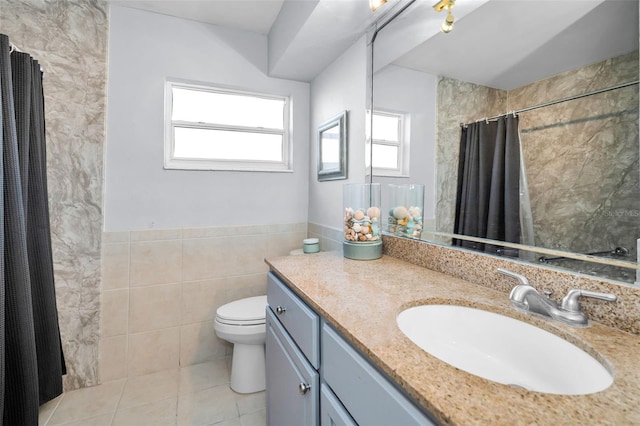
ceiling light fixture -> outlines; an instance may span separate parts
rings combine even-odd
[[[372,12],[374,12],[379,8],[385,4],[389,0],[369,0],[369,5]]]
[[[451,12],[451,10],[455,4],[455,0],[440,0],[437,4],[433,6],[435,11],[440,12],[446,9],[447,11],[447,15],[445,19],[440,26],[440,30],[444,33],[449,33],[453,29],[454,21],[454,17]]]

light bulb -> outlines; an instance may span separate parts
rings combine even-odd
[[[375,12],[378,8],[385,4],[389,0],[369,0],[369,4],[371,11]]]
[[[449,33],[453,28],[454,22],[454,18],[452,14],[451,13],[450,8],[448,8],[448,14],[444,21],[442,23],[440,27],[441,31],[444,33]]]
[[[449,33],[453,28],[453,24],[446,21],[443,21],[440,27],[440,30],[444,33]]]

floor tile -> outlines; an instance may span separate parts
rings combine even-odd
[[[180,385],[179,390],[180,394],[195,392],[209,388],[228,384],[230,381],[230,376],[225,357],[209,362],[203,363],[181,368],[180,371]]]
[[[44,404],[39,407],[39,425],[43,426],[47,424],[53,413],[63,398],[64,395],[61,395]]]
[[[237,417],[235,418],[226,420],[221,422],[215,423],[212,425],[209,426],[241,426],[240,419],[241,418]]]
[[[215,387],[196,392],[178,395],[178,425],[201,426],[214,424],[226,420],[238,417],[239,415],[236,405],[233,391],[226,385]]]
[[[172,426],[176,425],[177,402],[177,397],[157,401],[153,403],[127,408],[119,408],[116,412],[113,421],[112,426],[144,426],[148,425],[159,426]]]
[[[108,413],[110,414],[105,414],[93,417],[83,419],[63,424],[62,426],[110,426],[113,417],[113,413]]]
[[[127,379],[118,408],[125,408],[152,403],[169,398],[177,398],[180,373],[178,369],[159,372],[142,376],[132,377]]]
[[[114,412],[116,408],[124,387],[125,379],[102,384],[97,386],[75,390],[65,393],[63,398],[50,419],[47,425],[57,425],[76,421]]]
[[[266,391],[254,393],[248,394],[235,394],[235,398],[239,413],[241,416],[245,414],[252,413],[258,411],[264,410],[266,407]]]
[[[39,425],[44,426],[151,426],[177,425],[202,426],[265,426],[266,400],[264,391],[251,394],[238,394],[229,388],[229,359],[221,358],[211,362],[108,382],[97,386],[68,392],[41,407]]]
[[[240,426],[266,426],[266,410],[262,410],[255,412],[251,413],[240,416]]]

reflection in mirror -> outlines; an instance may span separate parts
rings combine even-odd
[[[372,111],[391,111],[404,117],[401,145],[404,162],[402,172],[395,175],[373,168],[373,181],[388,184],[425,184],[423,239],[438,243],[463,245],[468,248],[633,283],[640,280],[636,277],[640,220],[638,109],[638,1],[630,0],[554,1],[551,21],[549,3],[530,1],[510,2],[491,0],[456,4],[456,28],[449,34],[438,33],[438,15],[422,2],[414,2],[376,35],[372,50]],[[515,117],[510,153],[487,149],[503,142],[496,136],[500,118]],[[495,221],[511,215],[510,238],[485,216],[495,203]],[[504,178],[514,191],[508,198],[516,210],[505,210]],[[492,184],[502,191],[495,198],[483,198],[470,192],[489,193]],[[471,136],[475,131],[489,136],[489,142],[474,142]],[[461,223],[466,215],[480,221],[467,229]],[[516,167],[505,175],[505,154]],[[476,169],[483,169],[464,186],[464,177]],[[382,210],[391,203],[383,185]],[[377,156],[374,139],[372,158]],[[488,170],[502,177],[500,182]],[[374,119],[371,134],[376,134]]]
[[[318,181],[345,179],[347,178],[347,117],[348,113],[345,111],[340,114],[332,118],[321,125],[318,130]]]

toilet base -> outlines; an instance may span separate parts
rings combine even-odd
[[[230,385],[231,389],[238,393],[251,393],[265,390],[266,386],[265,351],[265,344],[243,344],[235,343],[233,349],[231,373],[231,381]]]

